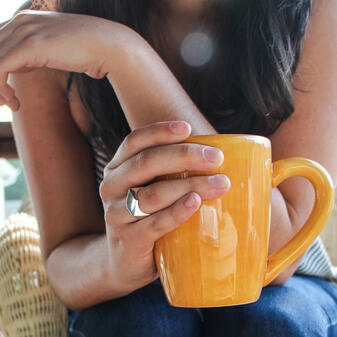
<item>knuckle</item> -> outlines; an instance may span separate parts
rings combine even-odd
[[[158,233],[156,232],[161,232],[162,227],[158,225],[159,219],[158,219],[155,217],[150,217],[147,219],[148,223],[148,228],[153,232]]]
[[[137,198],[139,198],[140,202],[149,204],[153,204],[154,202],[158,201],[159,196],[155,188],[150,186],[148,186],[140,189],[137,194]]]
[[[186,179],[187,181],[188,186],[190,191],[197,190],[198,190],[206,185],[207,188],[209,188],[208,179],[208,177],[194,177]]]
[[[155,132],[169,131],[171,134],[170,123],[173,121],[158,121],[148,125],[153,128]]]
[[[147,128],[148,137],[149,137],[154,140],[154,141],[159,139],[162,138],[163,133],[163,129],[162,126],[163,122],[158,122],[150,124]]]
[[[147,164],[148,166],[149,158],[149,151],[145,151],[147,150],[137,153],[134,157],[134,162],[136,170],[137,169],[142,169],[146,170]]]
[[[171,221],[169,221],[170,225],[175,227],[183,222],[183,218],[184,212],[179,208],[178,210],[177,207],[171,207],[169,210],[169,219],[170,217]]]
[[[103,179],[99,185],[99,194],[102,200],[104,201],[108,200],[107,199],[108,188],[106,180]]]
[[[188,144],[179,144],[178,147],[178,159],[183,161],[184,162],[188,163],[191,162],[192,159],[197,157],[195,152],[195,148],[192,146]]]
[[[127,152],[131,152],[134,151],[137,147],[137,142],[136,144],[137,138],[137,134],[138,134],[137,130],[134,130],[124,138],[124,140],[122,144],[123,149]]]
[[[188,157],[190,155],[194,153],[193,148],[188,144],[180,144],[178,147],[179,151],[179,155],[183,157],[184,159],[184,157]]]
[[[111,160],[105,167],[104,165],[103,172],[103,178],[104,176],[103,180],[103,182],[105,178],[109,175],[110,171],[115,167],[113,167],[113,163]]]
[[[112,225],[116,224],[115,223],[114,219],[116,215],[116,210],[110,205],[107,207],[106,208],[104,213],[104,217],[106,224]]]
[[[112,207],[108,206],[110,207],[106,207],[104,214],[104,219],[106,224],[113,224],[113,221],[111,221],[113,218],[114,212],[112,208]]]
[[[190,177],[185,180],[186,182],[188,191],[197,190],[199,190],[204,184],[204,178],[196,177]]]

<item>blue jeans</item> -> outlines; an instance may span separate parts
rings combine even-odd
[[[70,312],[71,319],[70,336],[85,337],[226,337],[337,337],[337,285],[315,277],[295,275],[289,279],[284,286],[271,286],[263,289],[259,300],[254,303],[236,306],[215,308],[177,308],[169,305],[158,280],[124,297],[100,304],[79,313]]]

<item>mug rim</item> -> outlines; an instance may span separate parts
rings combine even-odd
[[[209,137],[213,138],[218,137],[227,138],[238,138],[259,139],[264,141],[265,142],[267,141],[270,145],[271,141],[269,138],[268,138],[264,136],[252,134],[240,134],[234,133],[236,134],[215,134],[197,135],[192,135],[185,139],[185,141],[191,138],[196,138]]]

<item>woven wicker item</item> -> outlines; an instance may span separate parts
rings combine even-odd
[[[54,6],[54,4],[55,0],[54,1],[50,0],[33,0],[31,1],[32,5],[30,6],[30,10],[44,10],[48,11],[49,10],[53,10]]]
[[[22,198],[22,202],[17,212],[19,213],[22,212],[30,215],[35,216],[33,207],[29,193],[28,193]]]
[[[40,239],[37,222],[34,216],[23,213],[18,213],[8,217],[4,225],[0,225],[0,330],[4,333],[5,337],[66,337],[68,328],[68,317],[66,308],[57,298],[48,282],[45,270],[42,263],[40,248]]]

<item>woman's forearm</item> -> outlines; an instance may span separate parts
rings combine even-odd
[[[126,27],[124,39],[120,39],[118,50],[109,48],[109,43],[106,52],[111,54],[109,68],[107,76],[118,98],[131,129],[136,129],[155,122],[169,120],[186,120],[192,125],[192,134],[213,134],[217,132],[207,121],[187,94],[170,70],[150,45],[140,36]]]
[[[99,47],[106,43],[111,57],[111,65],[109,69],[108,77],[116,93],[132,129],[141,127],[152,122],[174,119],[186,120],[191,123],[193,132],[197,134],[211,134],[216,132],[195,106],[173,75],[151,47],[138,35],[130,29],[113,22],[108,24],[111,28],[111,34],[104,34],[105,38],[97,42]],[[106,234],[99,235],[87,235],[75,238],[60,245],[50,254],[46,263],[49,280],[58,297],[70,308],[77,312],[101,302],[126,295],[132,291],[127,286],[114,278],[115,273],[108,268],[114,263],[108,252]]]
[[[126,286],[114,278],[115,273],[110,269],[112,264],[109,258],[107,243],[107,239],[105,234],[95,234],[91,235],[85,235],[66,241],[56,248],[49,256],[45,264],[47,271],[49,281],[61,301],[69,308],[75,311],[81,311],[98,303],[126,295],[131,292]]]
[[[213,134],[218,133],[197,108],[166,65],[152,48],[144,40],[140,39],[133,43],[126,43],[122,48],[121,58],[114,59],[114,64],[107,76],[116,93],[121,104],[131,129],[138,128],[150,123],[169,120],[184,120],[190,123],[192,127],[192,135]],[[291,220],[295,215],[278,188],[273,188],[271,207],[272,210],[269,253],[275,252],[294,236],[295,230]],[[282,284],[291,276],[300,262],[300,257],[271,283],[274,284]]]

